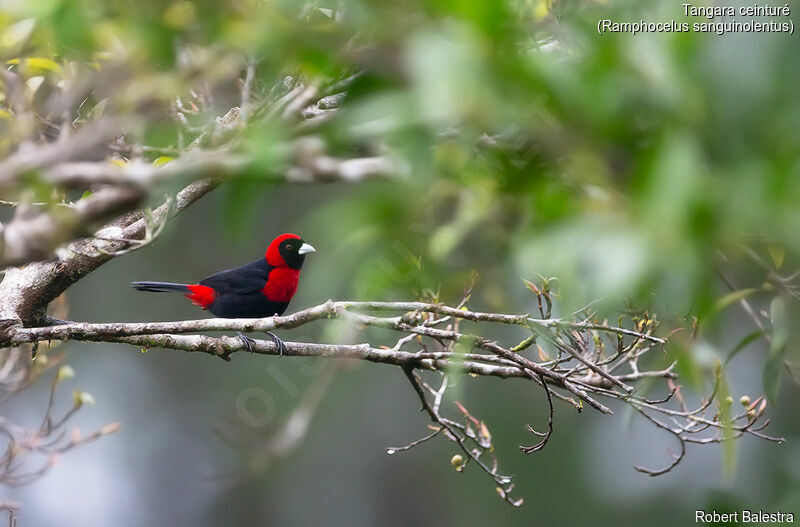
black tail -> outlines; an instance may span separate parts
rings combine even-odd
[[[144,281],[130,283],[132,287],[140,291],[157,292],[173,292],[190,293],[189,287],[185,284],[172,283],[166,282]]]

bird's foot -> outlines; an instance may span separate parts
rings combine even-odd
[[[284,342],[278,337],[274,334],[268,331],[264,333],[266,333],[275,344],[277,348],[279,356],[283,356],[286,351],[286,347]]]
[[[245,335],[241,332],[237,332],[237,336],[242,342],[245,348],[248,352],[253,353],[253,349],[255,344],[255,340]]]

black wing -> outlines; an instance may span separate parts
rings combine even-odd
[[[273,267],[268,265],[265,259],[260,259],[242,266],[219,272],[204,279],[198,283],[213,288],[218,295],[227,294],[243,295],[261,290],[265,285],[269,277],[269,274]]]

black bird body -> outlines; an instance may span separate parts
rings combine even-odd
[[[133,282],[132,286],[137,290],[152,292],[181,292],[195,304],[221,318],[261,318],[283,314],[297,289],[300,271],[307,253],[315,252],[314,248],[296,235],[287,233],[275,238],[268,247],[264,257],[244,265],[216,273],[195,284],[187,284],[149,281]],[[278,352],[282,355],[286,348],[284,343],[272,333],[266,332],[277,346]],[[254,340],[239,333],[246,348],[252,350]]]
[[[298,236],[290,234],[284,234],[273,241],[267,250],[265,257],[235,268],[222,271],[208,277],[195,284],[144,281],[131,283],[136,290],[155,292],[181,292],[195,304],[222,318],[260,318],[283,314],[297,289],[300,272],[306,253],[315,251]]]
[[[183,284],[163,282],[134,282],[133,285],[137,290],[155,292],[181,292],[196,304],[216,316],[222,318],[259,318],[283,314],[289,305],[289,300],[272,300],[263,293],[275,268],[266,263],[266,259],[259,259],[248,264],[216,273],[202,280],[197,284]]]
[[[272,273],[279,274],[273,267],[266,263],[266,259],[260,259],[242,266],[217,273],[203,280],[198,284],[213,288],[216,294],[214,302],[208,306],[208,310],[217,317],[228,318],[258,318],[276,315],[282,315],[288,307],[290,298],[283,297],[279,300],[271,300],[264,292]],[[295,281],[295,291],[297,282]]]

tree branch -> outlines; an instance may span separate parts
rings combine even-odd
[[[677,389],[672,383],[676,376],[672,365],[662,369],[642,369],[637,365],[641,357],[656,352],[660,356],[667,342],[653,334],[656,324],[635,324],[640,330],[601,324],[584,315],[582,319],[534,319],[526,315],[473,311],[466,308],[463,301],[456,307],[424,302],[374,302],[328,301],[287,316],[258,319],[211,319],[167,322],[128,323],[102,323],[68,322],[48,326],[24,327],[19,324],[6,324],[0,336],[5,346],[52,340],[122,343],[147,349],[158,348],[204,353],[229,361],[232,354],[247,349],[241,338],[230,336],[214,337],[196,333],[209,331],[258,332],[297,328],[316,321],[336,319],[347,321],[360,328],[370,327],[403,335],[394,346],[379,344],[333,344],[287,341],[284,355],[291,357],[315,357],[359,360],[401,367],[419,395],[426,385],[415,376],[414,371],[434,371],[444,375],[465,374],[487,377],[524,379],[543,389],[549,408],[546,432],[537,432],[530,424],[526,429],[542,439],[535,445],[519,447],[525,454],[543,450],[552,434],[554,426],[554,399],[569,403],[580,409],[584,403],[605,414],[614,413],[600,398],[630,405],[649,420],[679,439],[684,451],[686,443],[706,444],[721,441],[730,427],[739,435],[749,434],[767,440],[781,440],[763,435],[755,424],[762,416],[766,403],[759,399],[759,406],[727,423],[703,415],[710,410],[717,394],[716,390],[694,410],[689,410],[680,396],[678,409],[670,407]],[[467,421],[462,425],[442,417],[440,409],[447,383],[443,382],[441,389],[433,392],[434,402],[424,407],[435,424],[462,447],[467,439],[475,441],[481,451],[490,452],[491,441],[487,426],[459,406]],[[480,336],[486,324],[516,325],[529,331],[532,338],[543,337],[556,344],[559,355],[555,360],[525,356],[524,346],[514,346],[519,352]],[[628,387],[626,383],[637,383],[645,379],[664,379],[671,394],[660,400],[652,400],[636,395],[637,387]],[[490,467],[469,450],[468,457],[493,478],[505,500],[512,504],[510,479],[497,473],[496,460]],[[264,355],[276,355],[280,352],[271,340],[254,340],[249,351]],[[682,457],[674,460],[666,470],[636,469],[652,475],[662,474],[678,464]],[[677,428],[668,426],[648,411],[683,424]],[[409,444],[406,450],[435,437],[438,433]],[[476,329],[467,333],[461,324],[472,324]],[[605,338],[616,345],[607,349],[602,345]],[[743,418],[749,419],[744,427],[735,423]],[[596,342],[594,350],[586,346],[586,342]],[[419,347],[413,350],[402,349],[413,344]],[[705,431],[715,435],[697,436]]]

